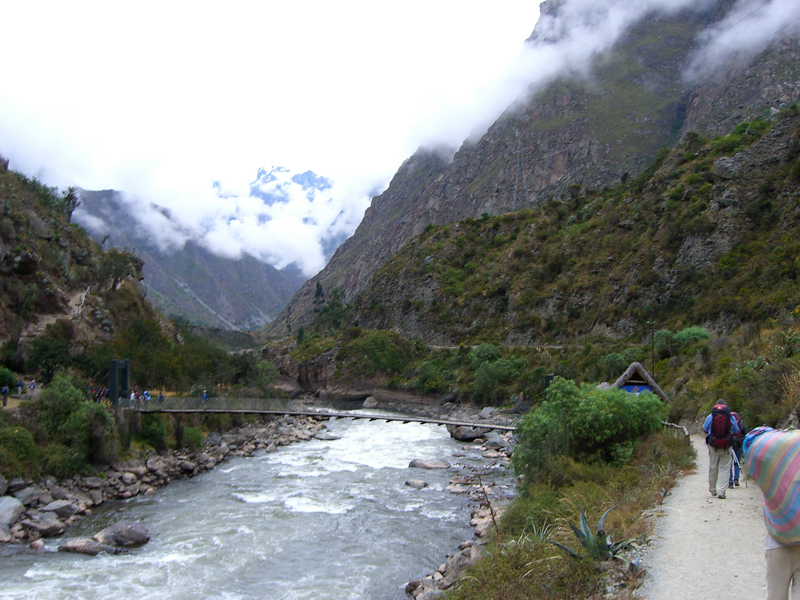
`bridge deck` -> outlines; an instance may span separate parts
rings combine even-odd
[[[281,410],[233,409],[162,409],[156,408],[148,410],[136,408],[131,408],[127,410],[143,413],[189,414],[250,414],[280,416],[284,415],[309,417],[321,419],[340,418],[361,419],[391,421],[406,423],[418,423],[472,427],[490,430],[507,431],[515,431],[515,426],[489,423],[479,423],[410,416],[398,416],[367,414],[359,414],[321,411]]]

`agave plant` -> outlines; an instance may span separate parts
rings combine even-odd
[[[597,532],[593,532],[582,508],[580,510],[580,529],[571,522],[568,522],[573,531],[582,545],[588,552],[590,559],[608,560],[629,543],[629,541],[622,541],[613,543],[603,530],[604,521],[606,517],[615,507],[611,507],[603,513],[598,523]],[[571,548],[551,539],[550,542],[564,550],[571,556],[575,558],[580,558],[583,556]]]

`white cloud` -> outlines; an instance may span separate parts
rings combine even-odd
[[[746,63],[772,43],[785,37],[800,32],[800,3],[795,0],[774,0],[767,2],[760,0],[740,0],[726,17],[718,23],[704,31],[699,38],[700,47],[693,57],[686,73],[687,80],[692,81],[715,70],[721,66],[730,64],[731,59]]]
[[[581,72],[594,55],[613,45],[627,26],[651,11],[670,12],[700,6],[696,0],[564,0],[557,19],[547,15],[539,22],[540,42],[523,46],[538,17],[538,0],[501,0],[493,3],[449,0],[384,3],[361,0],[206,4],[194,2],[28,2],[5,5],[0,23],[0,53],[4,58],[4,85],[0,87],[0,153],[11,158],[11,166],[52,185],[123,190],[138,220],[165,249],[180,247],[188,238],[196,239],[216,252],[234,257],[247,252],[278,267],[297,262],[309,276],[324,265],[326,241],[353,232],[370,200],[369,193],[386,186],[400,163],[420,146],[458,146],[468,136],[482,133],[524,90],[545,84],[566,69]],[[332,180],[333,187],[311,198],[289,186],[287,200],[269,206],[249,193],[257,169],[281,164],[296,174],[311,170]],[[748,40],[786,20],[797,8],[795,0],[772,0]],[[724,56],[733,43],[750,43],[738,35],[708,37],[706,57]]]

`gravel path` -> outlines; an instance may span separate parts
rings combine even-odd
[[[766,531],[760,506],[761,491],[753,482],[728,490],[726,500],[721,500],[711,497],[708,491],[708,453],[702,437],[694,434],[692,441],[698,455],[698,463],[696,472],[683,478],[663,503],[663,513],[656,527],[655,540],[646,551],[643,561],[648,572],[645,584],[636,592],[636,597],[651,600],[675,600],[685,598],[696,600],[752,600],[766,597],[764,546]]]

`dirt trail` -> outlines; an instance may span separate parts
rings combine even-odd
[[[702,437],[694,434],[692,442],[698,454],[698,464],[696,472],[682,479],[663,504],[664,515],[659,520],[655,533],[655,540],[642,559],[648,571],[645,585],[637,591],[636,597],[651,600],[674,600],[685,598],[696,600],[752,600],[766,597],[764,546],[766,531],[761,510],[761,491],[752,481],[737,488],[729,489],[725,500],[714,499],[708,492],[708,453]]]

